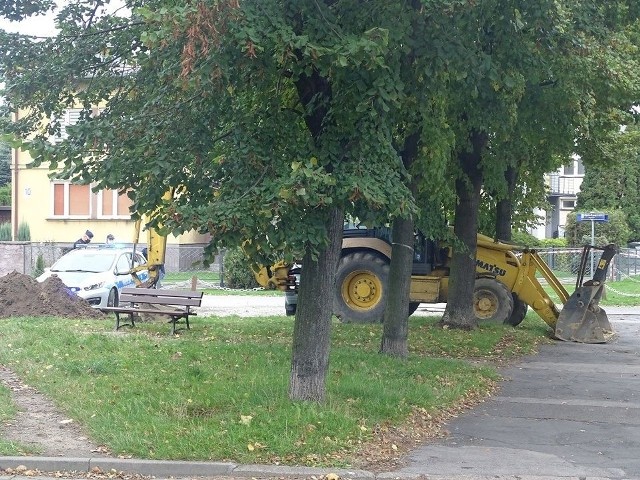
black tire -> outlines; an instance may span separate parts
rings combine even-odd
[[[513,296],[507,287],[496,279],[490,278],[480,278],[475,281],[474,298],[474,312],[479,323],[484,323],[488,322],[497,323],[507,323],[513,311]]]
[[[524,319],[527,313],[528,309],[528,305],[524,302],[514,293],[512,294],[513,300],[513,310],[511,316],[504,323],[514,327],[520,324]]]
[[[297,305],[295,304],[285,304],[285,310],[286,316],[294,316],[296,313]]]
[[[420,304],[420,302],[410,302],[409,305],[409,316],[411,316],[418,308]]]
[[[389,262],[373,254],[365,252],[354,252],[341,257],[337,270],[336,283],[334,294],[333,312],[343,323],[371,323],[382,322],[387,299],[387,291],[389,271]]]
[[[119,299],[118,292],[116,288],[112,288],[109,293],[109,295],[107,301],[107,306],[110,307],[115,307],[119,306]]]

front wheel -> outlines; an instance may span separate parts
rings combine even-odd
[[[527,313],[528,309],[528,305],[523,301],[513,292],[513,310],[511,316],[504,323],[515,327],[521,323],[524,319]]]
[[[475,281],[474,298],[474,312],[479,323],[487,322],[498,323],[507,323],[511,316],[513,309],[513,298],[511,293],[507,287],[496,279],[490,278],[480,278]]]
[[[365,252],[356,252],[343,256],[340,260],[337,270],[333,307],[334,314],[344,323],[371,323],[382,322],[387,298],[387,290],[389,270],[389,262],[373,254]]]

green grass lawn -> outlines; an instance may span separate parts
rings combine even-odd
[[[538,343],[548,341],[548,327],[532,312],[518,328],[487,326],[471,332],[438,329],[435,318],[419,317],[410,319],[410,357],[403,361],[378,354],[382,325],[335,324],[333,328],[326,401],[322,404],[293,402],[287,396],[290,367],[293,318],[282,316],[264,318],[200,317],[193,321],[192,329],[176,337],[168,335],[165,322],[140,322],[136,328],[113,332],[113,320],[68,320],[52,318],[13,318],[0,320],[3,347],[0,351],[0,363],[11,369],[26,382],[49,396],[69,416],[84,426],[96,443],[107,446],[114,454],[149,459],[193,459],[256,463],[349,466],[368,443],[381,444],[380,433],[385,427],[404,428],[415,413],[434,420],[490,394],[499,378],[492,363],[534,352]],[[18,455],[26,453],[20,446],[0,441],[0,455]],[[12,416],[6,391],[0,389],[0,419]]]
[[[617,281],[607,281],[605,284],[605,293],[599,304],[605,306],[633,306],[640,305],[640,277],[630,277],[623,280]],[[546,286],[544,288],[555,303],[560,303],[560,299],[550,287]],[[564,284],[564,286],[570,295],[575,291],[575,282]]]

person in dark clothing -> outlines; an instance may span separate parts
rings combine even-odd
[[[93,238],[93,234],[90,230],[86,230],[86,232],[75,242],[74,243],[73,247],[74,249],[78,247],[80,245],[85,245],[90,243],[92,238]]]

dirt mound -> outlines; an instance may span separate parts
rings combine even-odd
[[[102,319],[106,317],[104,313],[91,307],[87,302],[69,291],[58,277],[51,277],[40,283],[30,276],[14,271],[0,278],[0,319],[15,316],[51,316],[69,318],[81,318]]]

